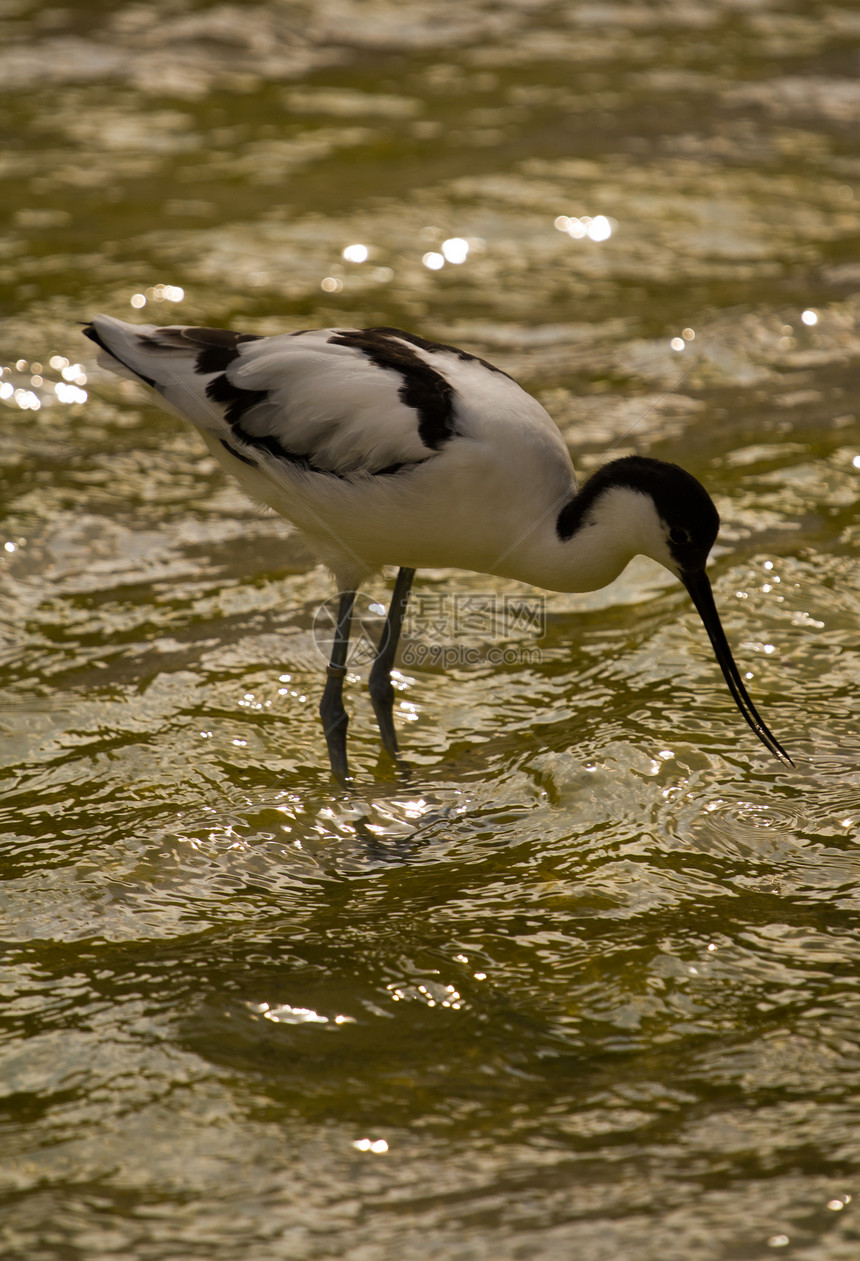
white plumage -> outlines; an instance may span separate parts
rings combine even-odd
[[[376,361],[355,346],[330,341],[334,332],[359,337],[357,330],[318,330],[204,347],[175,330],[131,325],[101,315],[92,324],[105,351],[101,364],[134,379],[153,382],[167,407],[196,424],[213,454],[256,497],[295,523],[334,572],[342,591],[352,587],[383,566],[458,567],[531,580],[529,563],[536,529],[534,505],[538,496],[564,502],[574,486],[573,467],[559,431],[542,406],[504,374],[446,348],[430,351],[406,340],[378,337]],[[414,396],[437,410],[441,432],[448,412],[451,435],[430,446],[420,437],[416,408],[402,401],[405,372],[414,378]],[[253,440],[275,439],[283,450],[304,460],[287,459]],[[228,418],[230,389],[211,388],[224,375],[232,388],[233,422]],[[451,388],[450,402],[438,392],[440,378]],[[506,453],[520,445],[519,458],[510,462]],[[553,520],[540,523],[552,537]],[[395,467],[403,476],[382,472]]]
[[[414,570],[424,567],[456,567],[514,578],[559,591],[593,590],[613,580],[637,552],[651,556],[684,582],[699,610],[733,696],[750,727],[776,756],[791,761],[760,718],[746,692],[722,630],[704,568],[720,520],[702,485],[677,466],[633,456],[606,464],[578,492],[571,461],[561,434],[543,407],[504,373],[474,355],[393,329],[328,329],[264,337],[207,328],[137,326],[100,315],[84,331],[101,349],[100,364],[156,389],[164,406],[195,423],[212,455],[253,495],[295,524],[334,573],[342,594],[339,622],[321,708],[333,771],[341,781],[348,777],[345,742],[347,721],[341,698],[354,590],[372,573],[386,565],[399,566],[398,583],[369,685],[385,748],[396,755],[390,672]]]

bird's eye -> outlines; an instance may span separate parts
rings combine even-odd
[[[673,527],[669,532],[669,541],[675,545],[685,545],[691,543],[691,537],[689,532],[686,528],[680,527]]]

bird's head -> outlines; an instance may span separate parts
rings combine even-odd
[[[622,458],[605,464],[590,477],[571,506],[570,534],[587,522],[599,520],[605,531],[625,531],[627,551],[647,555],[668,569],[684,584],[705,626],[716,657],[730,691],[742,715],[759,739],[777,758],[793,766],[792,761],[761,718],[745,688],[719,618],[705,566],[719,529],[719,514],[708,492],[695,477],[674,464],[639,456]]]

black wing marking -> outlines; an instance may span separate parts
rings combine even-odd
[[[425,362],[405,341],[428,350],[433,344],[401,333],[394,329],[374,328],[375,329],[338,331],[328,339],[331,344],[347,346],[363,353],[378,367],[398,372],[404,378],[397,393],[402,403],[417,413],[420,440],[431,450],[437,450],[454,435],[454,387],[434,368]]]
[[[391,337],[396,337],[408,342],[430,354],[443,353],[449,354],[464,362],[471,362],[476,363],[491,372],[505,377],[518,385],[514,378],[492,363],[472,353],[451,345],[432,341],[415,334],[392,328],[377,328],[369,331]]]

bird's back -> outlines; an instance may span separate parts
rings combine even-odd
[[[562,496],[572,486],[573,474],[564,440],[543,407],[506,374],[468,353],[392,329],[328,329],[262,337],[209,328],[137,326],[99,315],[86,332],[102,348],[102,365],[153,387],[169,408],[190,420],[201,430],[210,449],[257,499],[267,502],[320,543],[329,564],[338,548],[361,558],[365,568],[408,563],[487,568],[489,555],[524,526],[524,512],[534,517],[534,502]],[[484,515],[482,543],[473,523]]]

